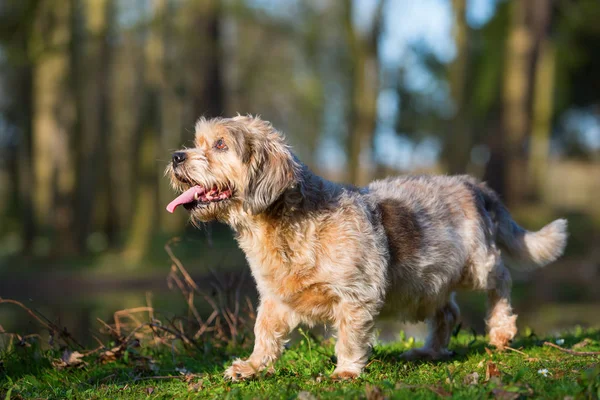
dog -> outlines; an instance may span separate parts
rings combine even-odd
[[[175,152],[166,171],[174,189],[182,193],[166,207],[170,213],[181,204],[187,209],[194,224],[216,220],[228,224],[233,230],[240,247],[244,251],[257,286],[260,300],[255,327],[255,346],[247,360],[237,359],[225,372],[225,377],[233,381],[256,377],[261,371],[273,372],[273,365],[282,353],[288,334],[299,324],[328,323],[335,329],[337,363],[332,379],[350,379],[358,377],[367,362],[374,337],[375,318],[384,314],[406,321],[428,321],[429,333],[424,347],[403,353],[404,360],[441,360],[451,355],[448,348],[452,330],[459,317],[459,309],[453,297],[457,290],[486,291],[489,304],[487,323],[490,344],[499,349],[506,348],[517,332],[516,317],[510,305],[511,276],[507,267],[526,270],[542,267],[562,256],[567,241],[567,220],[558,219],[535,233],[518,226],[496,194],[483,183],[469,176],[401,176],[376,181],[362,188],[330,182],[316,175],[294,155],[281,134],[268,122],[256,117],[239,115],[232,118],[199,119],[195,127],[195,147]]]

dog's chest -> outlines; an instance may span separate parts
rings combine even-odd
[[[261,295],[275,296],[301,314],[325,320],[339,300],[335,288],[342,283],[343,270],[336,264],[338,260],[347,266],[348,262],[342,259],[343,250],[340,244],[345,242],[339,230],[327,225],[307,224],[298,227],[294,230],[264,225],[257,226],[251,231],[239,236],[238,240],[247,257]]]
[[[259,285],[259,290],[261,284],[266,285],[270,292],[285,296],[299,291],[314,277],[318,269],[319,257],[316,250],[316,238],[314,226],[306,226],[300,231],[284,230],[265,225],[257,228],[239,237],[239,242],[247,257],[253,273]]]

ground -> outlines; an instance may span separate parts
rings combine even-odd
[[[37,349],[36,345],[24,346],[15,343],[0,355],[0,399],[39,398],[99,399],[104,398],[215,398],[263,398],[273,399],[356,398],[377,399],[454,397],[459,398],[498,398],[505,399],[528,398],[575,398],[596,399],[600,397],[600,330],[577,329],[550,337],[538,337],[533,334],[516,339],[511,350],[500,352],[488,348],[484,338],[462,331],[453,338],[451,347],[456,353],[452,360],[434,363],[416,363],[400,361],[401,352],[419,344],[401,337],[396,343],[375,346],[371,360],[362,376],[354,381],[334,382],[327,377],[334,370],[333,341],[320,339],[303,332],[302,340],[290,346],[276,365],[276,374],[245,382],[231,383],[223,379],[222,372],[235,356],[248,356],[249,349],[215,348],[206,342],[203,350],[184,351],[164,348],[131,347],[114,358],[105,350],[83,357],[78,353]],[[565,348],[578,354],[566,353]],[[552,347],[546,341],[563,349]]]

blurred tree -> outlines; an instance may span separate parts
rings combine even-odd
[[[533,39],[531,29],[528,23],[530,8],[530,2],[514,1],[510,5],[510,27],[506,49],[507,54],[504,71],[503,102],[503,115],[502,119],[505,141],[506,164],[507,170],[504,184],[506,189],[504,190],[506,201],[513,204],[521,199],[526,175],[525,152],[524,148],[529,125],[529,96],[531,91],[530,74],[530,67],[533,55]]]
[[[73,18],[72,3],[61,3],[60,7],[53,1],[41,2],[35,17],[35,25],[32,37],[33,43],[32,51],[38,54],[33,73],[34,101],[33,136],[32,144],[34,172],[35,176],[34,193],[35,216],[38,226],[56,232],[53,243],[53,253],[68,254],[75,252],[75,242],[73,193],[75,188],[75,164],[73,144],[73,128],[75,121],[75,114],[73,93],[67,84],[71,71],[71,57],[70,46],[72,38]]]
[[[11,94],[5,101],[5,106],[2,111],[8,122],[15,126],[15,130],[18,134],[17,142],[17,150],[14,154],[13,185],[15,189],[15,206],[18,210],[16,214],[21,225],[22,243],[22,251],[25,255],[30,254],[36,233],[33,202],[35,190],[32,162],[33,108],[33,68],[35,56],[32,35],[35,25],[35,17],[40,1],[33,0],[27,1],[13,0],[5,2],[0,10],[0,43],[5,60],[2,64],[2,70],[6,75],[2,83],[6,85],[7,92]],[[8,202],[2,206],[9,208],[13,206]]]
[[[447,165],[447,169],[450,174],[461,174],[466,172],[470,157],[470,151],[472,146],[471,129],[469,122],[469,113],[467,101],[467,78],[469,63],[469,38],[470,34],[466,19],[466,0],[453,0],[454,18],[453,32],[456,49],[456,55],[454,61],[448,66],[448,79],[451,97],[454,104],[454,115],[448,125],[449,130],[446,134],[446,143],[444,143],[444,157]]]
[[[77,181],[76,226],[78,250],[83,253],[86,249],[86,242],[91,230],[99,200],[103,200],[106,210],[105,229],[110,242],[115,240],[114,202],[110,182],[104,178],[111,175],[111,164],[107,161],[108,145],[110,138],[109,96],[111,80],[112,56],[111,40],[113,36],[114,0],[87,0],[81,3],[83,26],[79,35],[81,39],[75,44],[79,47],[76,52],[78,72],[73,78],[76,83],[78,127],[76,132],[80,145],[77,173]],[[99,193],[106,193],[106,197],[101,197]]]
[[[533,15],[533,29],[535,40],[536,55],[534,71],[534,87],[532,103],[531,140],[529,151],[529,197],[539,200],[546,177],[548,166],[554,107],[555,75],[556,53],[554,41],[550,34],[550,30],[552,23],[552,0],[536,0]]]
[[[354,12],[354,0],[343,0],[343,26],[345,30],[348,49],[348,56],[347,67],[350,78],[348,81],[350,94],[349,98],[350,104],[346,118],[348,125],[348,133],[346,147],[348,159],[348,182],[362,186],[370,180],[367,169],[371,167],[372,146],[377,114],[377,99],[380,87],[379,77],[378,44],[385,0],[378,1],[373,19],[369,24],[365,32],[361,33],[355,25],[353,20]],[[361,164],[361,158],[368,161]]]
[[[148,36],[145,43],[144,77],[145,87],[141,98],[142,106],[137,118],[134,142],[136,146],[134,153],[135,166],[134,179],[137,184],[134,188],[135,196],[132,212],[131,228],[124,251],[127,261],[132,264],[138,264],[147,252],[157,225],[157,213],[159,209],[156,163],[158,151],[158,138],[161,132],[160,95],[165,83],[163,65],[165,47],[164,38],[164,30],[166,18],[167,6],[167,0],[153,0],[152,7],[152,18],[149,28]]]
[[[185,80],[185,86],[188,92],[189,101],[196,118],[202,115],[210,118],[223,115],[224,109],[223,68],[221,64],[221,27],[222,1],[216,0],[205,0],[200,2],[196,1],[188,2],[184,7],[189,19],[188,23],[189,31],[184,38],[187,57]]]

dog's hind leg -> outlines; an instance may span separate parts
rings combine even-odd
[[[516,321],[517,315],[513,314],[510,302],[510,295],[512,282],[510,274],[500,259],[490,277],[490,288],[488,292],[489,311],[488,312],[487,324],[489,333],[490,343],[501,350],[508,345],[517,333]]]
[[[425,345],[421,348],[410,350],[402,354],[402,358],[406,360],[439,360],[449,358],[453,354],[448,348],[453,328],[461,315],[458,306],[455,302],[453,292],[448,302],[443,307],[436,311],[435,315],[427,320],[429,329],[429,333]]]

